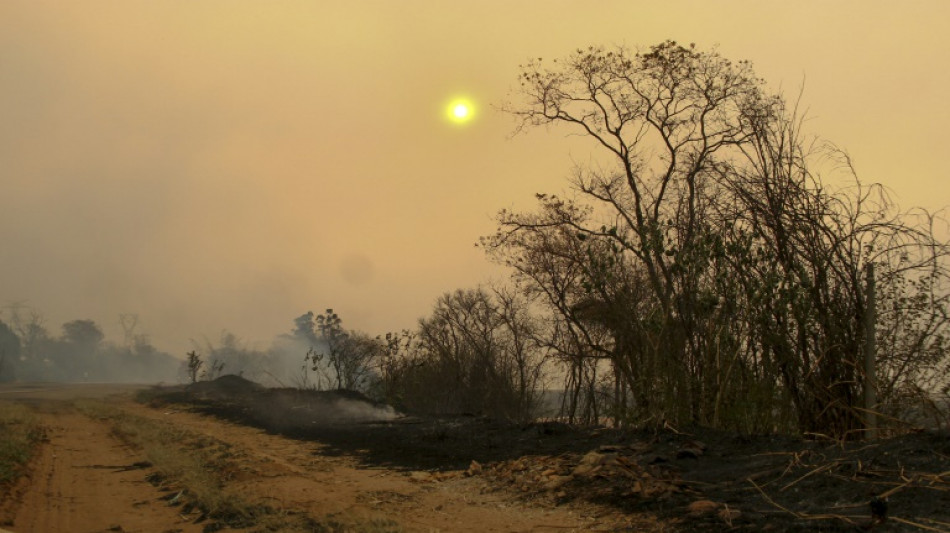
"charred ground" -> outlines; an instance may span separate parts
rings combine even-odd
[[[523,425],[510,424],[484,417],[406,417],[357,393],[266,388],[237,376],[225,376],[214,381],[149,390],[142,398],[153,406],[180,407],[303,440],[322,442],[321,453],[351,456],[365,467],[429,473],[436,479],[454,476],[481,476],[494,490],[518,492],[524,499],[559,504],[575,502],[603,506],[604,512],[622,516],[646,511],[681,529],[804,531],[892,531],[950,531],[950,437],[944,432],[920,431],[877,441],[845,443],[778,436],[746,436],[700,428],[667,428],[637,432],[598,428],[580,428],[552,422]]]

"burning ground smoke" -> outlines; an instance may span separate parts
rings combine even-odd
[[[237,375],[226,375],[212,381],[194,383],[188,390],[198,399],[212,400],[236,409],[234,415],[252,418],[258,424],[279,431],[312,428],[316,426],[389,421],[403,416],[390,406],[373,402],[358,392],[342,390],[336,391],[325,391],[278,388],[269,389]]]
[[[377,406],[364,401],[358,401],[346,399],[342,399],[329,405],[330,411],[325,412],[325,418],[338,421],[361,422],[386,421],[393,420],[402,416],[390,406],[386,405]]]

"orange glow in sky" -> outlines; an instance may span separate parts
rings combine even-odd
[[[950,2],[869,0],[770,2],[645,2],[628,0],[525,2],[501,0],[462,3],[431,0],[343,2],[232,2],[152,2],[4,0],[0,5],[0,304],[24,301],[43,314],[51,332],[70,319],[96,319],[110,339],[121,338],[117,315],[133,312],[158,347],[180,356],[197,340],[230,330],[250,344],[263,347],[302,313],[333,308],[348,326],[374,335],[415,326],[442,293],[506,277],[473,243],[494,230],[493,214],[502,208],[531,209],[535,193],[563,193],[576,162],[587,162],[598,148],[555,127],[512,136],[517,121],[499,110],[518,88],[519,66],[543,56],[545,63],[592,44],[646,47],[670,39],[717,51],[733,61],[748,60],[771,87],[795,99],[804,83],[800,108],[808,110],[807,130],[847,149],[862,181],[885,183],[902,205],[936,209],[950,204],[946,163],[950,42]]]

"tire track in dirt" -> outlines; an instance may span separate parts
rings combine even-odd
[[[566,507],[536,506],[519,503],[510,495],[489,491],[482,480],[458,475],[442,478],[422,472],[403,472],[391,469],[359,467],[356,458],[321,455],[321,443],[295,440],[204,415],[171,409],[157,409],[130,402],[120,406],[134,415],[169,422],[189,431],[229,444],[238,472],[233,475],[230,485],[249,501],[256,501],[285,512],[303,512],[319,521],[327,519],[358,523],[383,518],[394,521],[407,531],[443,532],[488,531],[502,532],[589,531],[599,529],[597,519]]]
[[[31,466],[31,471],[20,494],[12,520],[4,526],[16,533],[42,532],[49,533],[87,533],[111,531],[134,532],[175,532],[188,533],[201,531],[201,527],[184,520],[161,500],[159,491],[145,480],[145,470],[140,468],[143,457],[112,437],[109,426],[64,407],[39,415],[47,431],[48,441],[41,446]]]

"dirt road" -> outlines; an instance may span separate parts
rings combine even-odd
[[[201,531],[199,526],[191,524],[179,517],[177,511],[159,499],[155,488],[146,481],[143,472],[143,456],[120,443],[110,435],[110,428],[104,423],[92,420],[74,411],[61,408],[42,414],[42,422],[47,429],[49,441],[42,447],[33,467],[28,487],[24,487],[8,527],[17,532],[35,532],[162,531],[171,530],[184,532]]]
[[[135,416],[174,426],[226,446],[232,468],[228,489],[240,493],[245,500],[290,514],[305,514],[319,523],[389,524],[378,531],[585,531],[598,528],[599,521],[579,508],[528,506],[486,488],[481,480],[457,475],[441,477],[424,472],[408,472],[361,466],[350,457],[322,455],[320,443],[294,440],[190,412],[150,408],[133,402],[127,394],[108,397],[109,405]],[[37,409],[48,432],[48,441],[42,447],[29,475],[0,507],[0,526],[15,532],[201,532],[207,524],[195,523],[199,516],[168,505],[166,494],[145,480],[151,469],[143,453],[124,444],[112,434],[110,424],[84,415],[64,401],[71,395],[69,387],[47,386],[13,392],[0,389],[0,399],[28,401]],[[114,388],[104,387],[98,395],[89,387],[78,387],[72,391],[86,398],[116,393]]]
[[[914,431],[875,441],[831,442],[777,435],[747,436],[701,428],[633,431],[566,427],[562,424],[506,425],[487,419],[460,416],[452,419],[405,417],[379,422],[331,421],[325,407],[355,400],[346,395],[309,391],[263,389],[234,375],[191,386],[147,391],[148,403],[133,402],[130,390],[109,386],[0,386],[0,401],[18,401],[36,409],[48,436],[23,483],[5,495],[0,486],[0,528],[17,532],[210,532],[224,530],[394,533],[398,532],[745,531],[950,531],[950,443],[945,432]]]
[[[182,519],[176,510],[157,498],[158,494],[155,488],[145,480],[142,454],[117,441],[107,424],[80,414],[68,403],[75,399],[104,398],[142,388],[136,386],[100,384],[29,384],[0,386],[0,400],[24,402],[34,407],[46,432],[47,440],[40,448],[31,465],[30,474],[19,482],[0,506],[0,525],[15,532],[176,531],[184,532],[201,531],[201,527]]]

